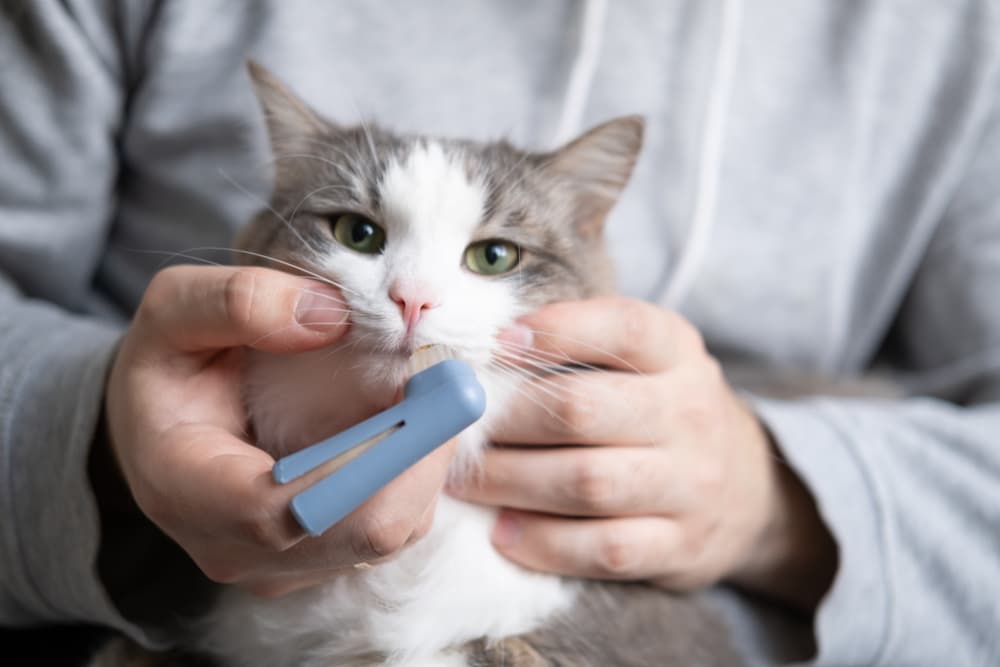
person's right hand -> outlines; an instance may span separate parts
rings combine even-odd
[[[315,480],[309,476],[281,486],[272,481],[273,457],[247,442],[247,418],[241,398],[240,372],[243,347],[275,353],[303,352],[331,345],[349,329],[349,312],[337,290],[313,280],[263,268],[182,266],[163,270],[151,282],[118,351],[108,383],[105,404],[111,448],[139,509],[185,550],[212,581],[243,584],[258,595],[278,595],[319,582],[352,565],[388,557],[427,531],[454,447],[450,444],[435,450],[319,538],[308,538],[289,511],[290,498]]]

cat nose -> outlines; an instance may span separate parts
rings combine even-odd
[[[399,306],[402,318],[406,326],[407,336],[412,335],[414,329],[424,312],[439,305],[431,289],[425,285],[417,283],[404,283],[398,282],[393,284],[389,291],[390,298]]]

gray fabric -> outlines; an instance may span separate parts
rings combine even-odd
[[[721,166],[720,192],[707,255],[682,306],[719,355],[833,373],[852,373],[879,362],[900,373],[919,398],[879,403],[834,399],[800,402],[754,401],[784,454],[811,489],[842,553],[840,569],[816,621],[821,665],[982,665],[1000,662],[1000,577],[1000,455],[995,434],[1000,431],[1000,135],[1000,9],[992,1],[803,3],[797,0],[747,2]],[[193,247],[222,246],[267,192],[263,129],[241,62],[252,53],[321,110],[347,123],[367,116],[399,129],[483,138],[505,135],[528,145],[548,146],[577,46],[581,6],[568,2],[242,2],[221,0],[9,2],[0,28],[0,474],[0,622],[17,624],[89,618],[149,639],[119,616],[94,575],[99,523],[84,464],[99,412],[104,373],[118,331],[168,252],[219,258]],[[642,112],[649,120],[648,143],[632,183],[607,230],[626,293],[654,299],[688,232],[705,109],[716,81],[711,74],[721,35],[719,2],[610,2],[601,55],[583,117],[586,126],[614,115]],[[744,640],[775,660],[784,643],[746,600],[727,595],[727,606]]]

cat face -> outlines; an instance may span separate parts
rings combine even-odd
[[[238,247],[265,257],[242,255],[241,261],[300,271],[338,285],[352,311],[351,343],[361,352],[397,360],[407,358],[415,347],[433,343],[447,344],[470,361],[485,363],[495,351],[497,332],[523,314],[549,302],[591,296],[611,291],[611,272],[602,237],[603,220],[628,179],[640,147],[643,121],[632,116],[601,125],[555,153],[529,153],[502,142],[490,143],[398,136],[377,127],[343,127],[319,117],[264,69],[251,64],[250,71],[265,112],[274,155],[275,187],[269,209],[259,214],[238,239]]]

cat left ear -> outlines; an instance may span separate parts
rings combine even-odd
[[[583,235],[597,236],[603,227],[605,218],[627,184],[641,149],[644,131],[644,118],[634,115],[615,119],[599,125],[548,156],[545,167],[569,182],[574,192],[576,209],[574,222]]]
[[[255,61],[249,60],[246,66],[265,116],[269,137],[274,155],[282,155],[302,151],[302,139],[329,129],[330,125],[317,114],[270,71]]]

